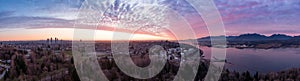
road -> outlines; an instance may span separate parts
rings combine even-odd
[[[64,69],[60,69],[62,70],[57,73],[50,75],[47,76],[41,79],[40,81],[51,81],[53,79],[57,79],[65,77],[64,76],[68,74],[67,70],[68,72],[68,69],[66,68],[62,68]],[[49,74],[51,74],[50,72]],[[52,79],[51,80],[51,78],[52,78]]]
[[[3,78],[8,70],[8,68],[5,69],[7,70],[4,70],[2,74],[0,76],[0,80]]]
[[[5,70],[4,70],[2,74],[0,76],[0,81],[2,79],[10,67],[10,66],[0,64],[0,67],[5,68],[7,69]]]
[[[0,67],[6,68],[10,68],[10,66],[0,64]]]

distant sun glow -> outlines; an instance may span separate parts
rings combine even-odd
[[[2,41],[6,41],[23,40],[46,40],[47,38],[56,37],[63,40],[73,40],[74,33],[74,29],[72,28],[42,28],[40,29],[21,29],[15,30],[1,31],[0,34],[0,40]],[[157,40],[167,40],[171,39],[171,38],[156,36],[144,34],[133,34],[130,38],[124,39],[117,39],[120,40]],[[90,31],[95,31],[95,36],[94,34],[95,40],[112,40],[114,32],[115,34],[116,32],[103,30],[92,30]],[[117,33],[127,34],[129,33],[122,32],[117,32]]]

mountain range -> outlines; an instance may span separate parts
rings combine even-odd
[[[199,45],[206,46],[212,47],[210,46],[212,46],[211,42],[211,38],[216,39],[214,40],[219,40],[225,37],[226,37],[227,45],[227,47],[242,48],[257,48],[262,49],[279,48],[300,48],[300,36],[291,36],[283,34],[274,34],[270,36],[267,36],[255,33],[249,34],[249,33],[247,34],[242,34],[238,36],[210,36],[197,39],[199,43]]]
[[[229,41],[278,41],[293,40],[300,40],[300,36],[291,36],[283,34],[274,34],[270,36],[260,35],[262,34],[252,33],[253,34],[247,33],[249,34],[242,34],[238,36],[210,36],[197,39],[199,41],[209,41],[212,39],[210,38],[219,39],[226,37],[226,40]]]

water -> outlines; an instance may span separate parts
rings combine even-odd
[[[248,71],[252,72],[256,72],[256,71],[264,73],[271,72],[276,72],[289,69],[292,68],[300,68],[300,48],[287,48],[267,49],[242,49],[230,48],[226,48],[227,52],[227,56],[226,57],[227,61],[233,63],[231,64],[226,64],[225,67],[226,68],[240,72]],[[210,58],[211,49],[208,47],[200,47],[200,49],[204,51],[205,58]]]

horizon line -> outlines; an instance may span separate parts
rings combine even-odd
[[[97,41],[95,42],[100,41],[165,41],[163,40],[173,41],[188,40],[194,40],[192,39],[182,39],[178,40],[174,39],[144,39],[146,40],[142,39],[138,39],[126,40],[100,40],[102,39],[98,40],[94,39],[96,40],[83,40],[86,41]],[[226,36],[224,37],[233,36],[238,36],[246,34],[256,34],[263,35],[268,37],[274,35],[284,35],[293,37],[300,36],[300,34],[296,35],[291,35],[279,33],[276,33],[268,35],[257,33],[243,33],[245,34],[233,35],[217,35],[220,36]],[[47,37],[46,39],[39,39],[25,40],[19,39],[21,40],[0,40],[0,42],[16,41],[47,41]],[[64,39],[59,39],[60,42],[60,40],[67,41],[81,41],[79,40],[68,39],[62,40]],[[212,36],[208,35],[210,36],[205,36],[197,38],[196,39],[208,37],[214,37]]]

